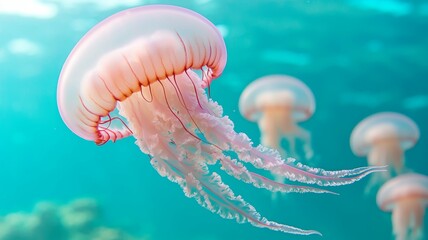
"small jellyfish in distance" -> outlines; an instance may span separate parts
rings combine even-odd
[[[250,121],[257,121],[261,134],[261,143],[266,146],[278,150],[282,156],[290,156],[296,158],[300,158],[296,148],[296,141],[297,139],[303,142],[303,149],[306,160],[312,158],[313,154],[310,132],[297,125],[300,122],[305,121],[312,116],[315,110],[315,102],[313,94],[309,88],[301,81],[293,77],[285,75],[269,75],[257,79],[249,84],[242,93],[239,100],[239,107],[241,115]],[[283,138],[287,142],[288,148],[284,149],[281,145]]]
[[[392,212],[392,217],[393,233],[396,237],[396,240],[422,240],[424,235],[423,230],[423,222],[426,208],[428,204],[428,177],[417,173],[409,173],[400,175],[386,182],[379,190],[377,194],[377,205],[384,211]]]
[[[57,101],[60,114],[67,127],[81,138],[92,141],[99,145],[118,140],[132,135],[141,151],[149,156],[150,163],[160,175],[180,185],[187,197],[193,198],[202,206],[226,219],[234,219],[240,223],[249,223],[255,226],[283,232],[306,235],[320,233],[313,230],[305,230],[271,221],[261,216],[256,209],[224,183],[219,174],[210,171],[210,165],[220,163],[223,171],[235,178],[259,188],[282,192],[297,192],[332,193],[326,190],[312,187],[279,183],[247,169],[245,163],[267,172],[281,175],[292,181],[323,186],[336,186],[350,184],[373,172],[382,171],[380,167],[363,167],[347,170],[328,171],[299,164],[291,160],[284,160],[277,152],[263,146],[254,147],[245,133],[235,133],[233,122],[223,114],[222,107],[208,97],[205,88],[221,75],[226,64],[227,54],[224,40],[216,27],[207,19],[195,12],[179,7],[164,5],[149,5],[128,9],[113,15],[92,28],[77,44],[68,57],[60,74],[57,91]]]
[[[358,156],[367,156],[368,163],[372,166],[389,166],[389,171],[380,172],[372,175],[370,182],[366,189],[366,193],[370,192],[390,178],[392,174],[400,174],[405,170],[404,165],[404,151],[414,146],[418,140],[420,134],[417,125],[408,117],[398,113],[390,112],[382,112],[370,116],[362,120],[352,131],[350,139],[351,148],[354,154]]]

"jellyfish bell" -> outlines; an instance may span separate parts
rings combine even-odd
[[[370,165],[390,165],[391,163],[395,163],[392,165],[397,167],[397,171],[401,167],[402,161],[403,149],[400,143],[400,135],[397,130],[397,126],[389,122],[380,123],[375,127],[368,129],[362,140],[364,143],[364,141],[370,146],[372,146],[372,150],[369,150],[364,154],[367,155],[368,161]],[[385,152],[396,157],[387,156],[382,152]],[[380,157],[382,153],[385,157]],[[358,154],[360,154],[356,152],[359,150],[354,151]]]
[[[166,77],[181,74],[187,69],[205,66],[209,68],[202,84],[207,85],[222,72],[226,62],[226,50],[224,42],[213,24],[195,12],[185,10],[177,11],[177,7],[152,5],[128,10],[116,14],[97,25],[84,36],[72,51],[63,67],[58,86],[58,100],[60,113],[67,126],[75,133],[85,139],[103,143],[110,139],[114,140],[131,135],[129,129],[123,128],[106,130],[102,128],[104,118],[116,107],[116,103],[124,100],[134,92],[138,92],[141,88]],[[76,114],[82,121],[74,121]],[[80,99],[81,104],[75,104],[76,98]],[[150,23],[141,28],[143,22]],[[125,80],[117,83],[116,79]]]
[[[243,133],[236,133],[233,129],[233,122],[223,114],[221,106],[207,97],[205,89],[214,79],[221,75],[226,63],[226,50],[223,38],[213,24],[199,14],[180,7],[161,5],[151,5],[126,10],[109,17],[96,26],[80,40],[71,53],[63,67],[58,84],[58,106],[62,119],[71,130],[80,137],[101,144],[133,135],[142,152],[150,156],[150,162],[159,174],[180,185],[186,196],[194,198],[199,204],[223,217],[278,231],[296,234],[320,234],[313,230],[305,230],[270,221],[263,217],[240,196],[236,196],[228,186],[222,182],[220,175],[209,171],[209,165],[219,162],[226,173],[255,187],[282,192],[299,192],[332,193],[327,190],[312,187],[278,183],[257,173],[249,171],[244,164],[250,164],[259,169],[283,176],[289,180],[322,186],[333,186],[349,184],[359,180],[370,173],[383,170],[377,167],[365,167],[348,170],[327,171],[298,164],[292,160],[284,160],[277,152],[262,146],[253,147],[250,139]],[[111,116],[115,109],[119,110],[117,116]],[[193,70],[201,70],[201,78]]]
[[[415,122],[406,116],[398,113],[390,112],[382,112],[370,116],[362,120],[354,129],[351,135],[351,150],[358,156],[365,156],[368,154],[378,146],[381,146],[383,142],[396,142],[403,151],[412,148],[417,143],[420,134],[419,129]]]
[[[310,141],[310,133],[306,130],[298,126],[298,122],[305,121],[312,116],[315,110],[315,102],[314,97],[311,91],[304,83],[297,79],[286,75],[269,75],[257,79],[248,85],[241,94],[239,102],[239,108],[241,113],[247,120],[257,122],[261,132],[261,143],[267,146],[278,150],[284,157],[287,153],[294,157],[298,156],[295,145],[296,138],[302,140],[306,159],[312,158],[313,153]],[[284,149],[281,145],[281,141],[284,137],[289,145],[288,149]]]
[[[364,137],[364,141],[371,145],[382,144],[382,142],[386,141],[387,142],[396,142],[400,145],[400,134],[395,124],[390,122],[386,122],[384,123],[379,123],[378,127],[372,128],[367,130],[367,132]]]
[[[285,112],[292,115],[289,117],[293,118],[293,112],[292,110],[296,100],[294,95],[292,91],[286,90],[282,90],[284,91],[277,91],[269,93],[262,93],[256,97],[255,104],[255,109],[273,108],[271,109],[279,108],[277,109],[284,108],[288,110],[289,111],[283,111]]]
[[[392,212],[392,216],[393,232],[397,240],[413,239],[416,240],[423,239],[423,222],[426,208],[428,204],[428,177],[417,173],[407,173],[409,174],[404,174],[387,181],[379,190],[377,194],[377,204],[382,211]]]
[[[397,174],[402,172],[404,168],[404,151],[413,147],[419,139],[419,129],[413,120],[401,114],[392,112],[382,112],[370,116],[362,120],[354,129],[351,134],[350,142],[353,153],[358,156],[367,156],[369,165],[390,165],[393,172]],[[382,177],[385,180],[390,177],[388,172],[384,172]]]
[[[378,191],[376,201],[378,206],[381,210],[389,212],[393,211],[399,201],[409,199],[420,199],[422,203],[428,203],[428,177],[424,175],[416,173],[406,173],[398,176],[390,180],[383,185]]]
[[[298,122],[304,121],[311,117],[315,110],[315,102],[313,94],[305,84],[299,80],[290,76],[282,75],[268,75],[255,80],[247,86],[241,94],[239,102],[239,108],[242,115],[248,120],[256,122],[260,119],[263,113],[263,108],[270,103],[277,106],[293,106],[292,118]],[[280,98],[276,102],[274,97],[270,98],[266,96],[275,96]],[[289,104],[291,100],[294,104]]]

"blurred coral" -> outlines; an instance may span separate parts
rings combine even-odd
[[[38,202],[31,213],[18,212],[9,214],[0,218],[0,240],[147,240],[147,238],[135,237],[130,235],[122,230],[109,227],[103,225],[99,206],[95,199],[87,198],[80,198],[66,205],[58,206],[49,202]]]

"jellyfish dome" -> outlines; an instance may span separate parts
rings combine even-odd
[[[315,102],[314,97],[310,89],[301,81],[293,77],[285,75],[270,75],[259,78],[248,85],[241,94],[239,102],[239,107],[241,115],[248,120],[257,122],[261,133],[261,143],[266,146],[273,148],[279,151],[282,156],[288,155],[293,157],[300,158],[295,143],[297,138],[303,142],[303,149],[306,159],[311,159],[313,152],[311,145],[310,132],[298,126],[297,123],[304,121],[311,117],[315,110]],[[281,144],[282,139],[286,139],[289,147],[283,147]]]
[[[382,170],[376,167],[364,167],[348,170],[328,171],[299,164],[291,160],[284,160],[277,152],[262,146],[253,147],[250,139],[243,133],[235,133],[233,122],[223,114],[222,107],[208,97],[205,90],[212,80],[220,76],[225,66],[227,57],[224,41],[216,27],[204,17],[192,11],[179,7],[163,5],[151,5],[126,10],[111,16],[94,27],[76,45],[65,62],[59,79],[57,95],[59,111],[64,122],[76,135],[100,145],[133,135],[140,150],[148,156],[152,165],[159,174],[180,185],[186,196],[194,198],[198,204],[227,219],[234,219],[241,223],[248,222],[255,226],[296,234],[320,234],[316,231],[301,229],[267,220],[258,213],[255,208],[233,192],[222,180],[220,175],[210,171],[209,166],[219,162],[225,173],[254,186],[272,191],[330,193],[329,191],[304,185],[283,184],[248,170],[244,164],[249,164],[268,173],[275,173],[293,181],[322,186],[333,186],[349,184],[359,180],[370,173]]]
[[[383,142],[394,141],[399,144],[402,150],[406,150],[413,147],[419,139],[419,129],[413,120],[402,114],[391,112],[382,112],[370,116],[361,121],[354,129],[351,135],[351,148],[355,155],[360,156],[366,156],[373,148],[373,147]]]
[[[301,81],[293,77],[285,75],[269,75],[257,79],[248,85],[241,94],[239,101],[239,109],[241,114],[249,121],[257,121],[262,117],[263,113],[266,108],[284,108],[290,111],[291,116],[294,121],[297,122],[305,121],[312,116],[315,110],[315,101],[312,91]]]
[[[223,39],[213,24],[206,19],[193,12],[185,10],[177,11],[177,7],[163,6],[145,6],[124,11],[116,14],[97,25],[84,36],[70,54],[62,70],[58,87],[58,102],[61,115],[64,121],[73,132],[85,139],[94,141],[100,144],[104,143],[110,139],[114,140],[130,135],[131,131],[126,128],[115,129],[111,128],[106,129],[101,126],[106,121],[105,117],[116,108],[117,102],[122,102],[134,93],[140,91],[142,86],[149,86],[159,80],[174,76],[179,76],[184,73],[186,69],[208,67],[202,84],[208,85],[212,79],[220,75],[226,63],[226,50]],[[74,121],[77,115],[81,121]],[[118,79],[125,80],[118,83]],[[80,103],[76,104],[76,98]]]
[[[420,174],[412,173],[401,175],[390,180],[383,185],[378,192],[377,197],[377,205],[384,211],[392,212],[393,230],[397,240],[412,239],[422,239],[423,221],[426,208],[428,204],[428,177]],[[408,236],[409,233],[412,236]]]

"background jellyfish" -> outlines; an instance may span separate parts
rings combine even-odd
[[[297,79],[286,75],[270,75],[258,79],[249,84],[242,93],[239,100],[239,108],[242,115],[249,121],[257,121],[261,134],[261,143],[266,146],[271,147],[278,150],[282,156],[286,157],[288,153],[291,157],[299,158],[296,149],[296,139],[303,141],[303,148],[306,159],[310,159],[313,155],[310,133],[301,127],[296,123],[304,121],[311,117],[315,110],[315,102],[314,97],[311,91],[304,83]],[[281,145],[281,141],[284,137],[287,140],[288,148],[284,149]]]
[[[350,170],[330,171],[308,167],[297,163],[292,159],[283,160],[277,152],[261,146],[254,147],[246,134],[233,132],[233,123],[223,115],[221,106],[209,99],[203,89],[222,73],[226,62],[226,49],[221,35],[212,23],[197,13],[178,7],[159,5],[153,5],[126,10],[114,15],[96,26],[77,44],[68,58],[61,72],[57,94],[59,110],[63,120],[74,133],[85,139],[93,141],[99,145],[133,135],[141,151],[149,155],[151,164],[159,174],[180,185],[186,196],[194,198],[201,205],[227,219],[234,219],[241,223],[248,222],[255,226],[296,234],[318,234],[317,231],[300,229],[270,221],[260,215],[255,208],[233,193],[217,173],[210,173],[208,166],[219,162],[226,173],[244,182],[273,191],[324,193],[328,191],[311,187],[281,184],[248,170],[243,163],[248,163],[259,169],[283,176],[289,180],[322,186],[334,186],[352,183],[375,171],[383,170],[377,167],[364,167]],[[192,69],[201,71],[201,79]],[[115,115],[117,107],[119,115]]]
[[[378,166],[390,166],[389,170],[372,175],[370,182],[366,188],[366,192],[373,190],[375,186],[379,185],[391,177],[391,174],[398,174],[404,171],[404,151],[414,146],[419,138],[419,130],[416,124],[409,118],[399,113],[387,112],[374,114],[368,117],[363,120],[356,126],[352,132],[350,140],[352,150],[355,155],[360,156],[367,156],[369,165]]]
[[[423,222],[428,200],[428,177],[420,174],[412,173],[408,173],[394,178],[385,183],[380,189],[377,195],[377,203],[380,209],[384,211],[392,211],[392,216],[393,232],[396,237],[396,240],[419,240],[423,239]]]

